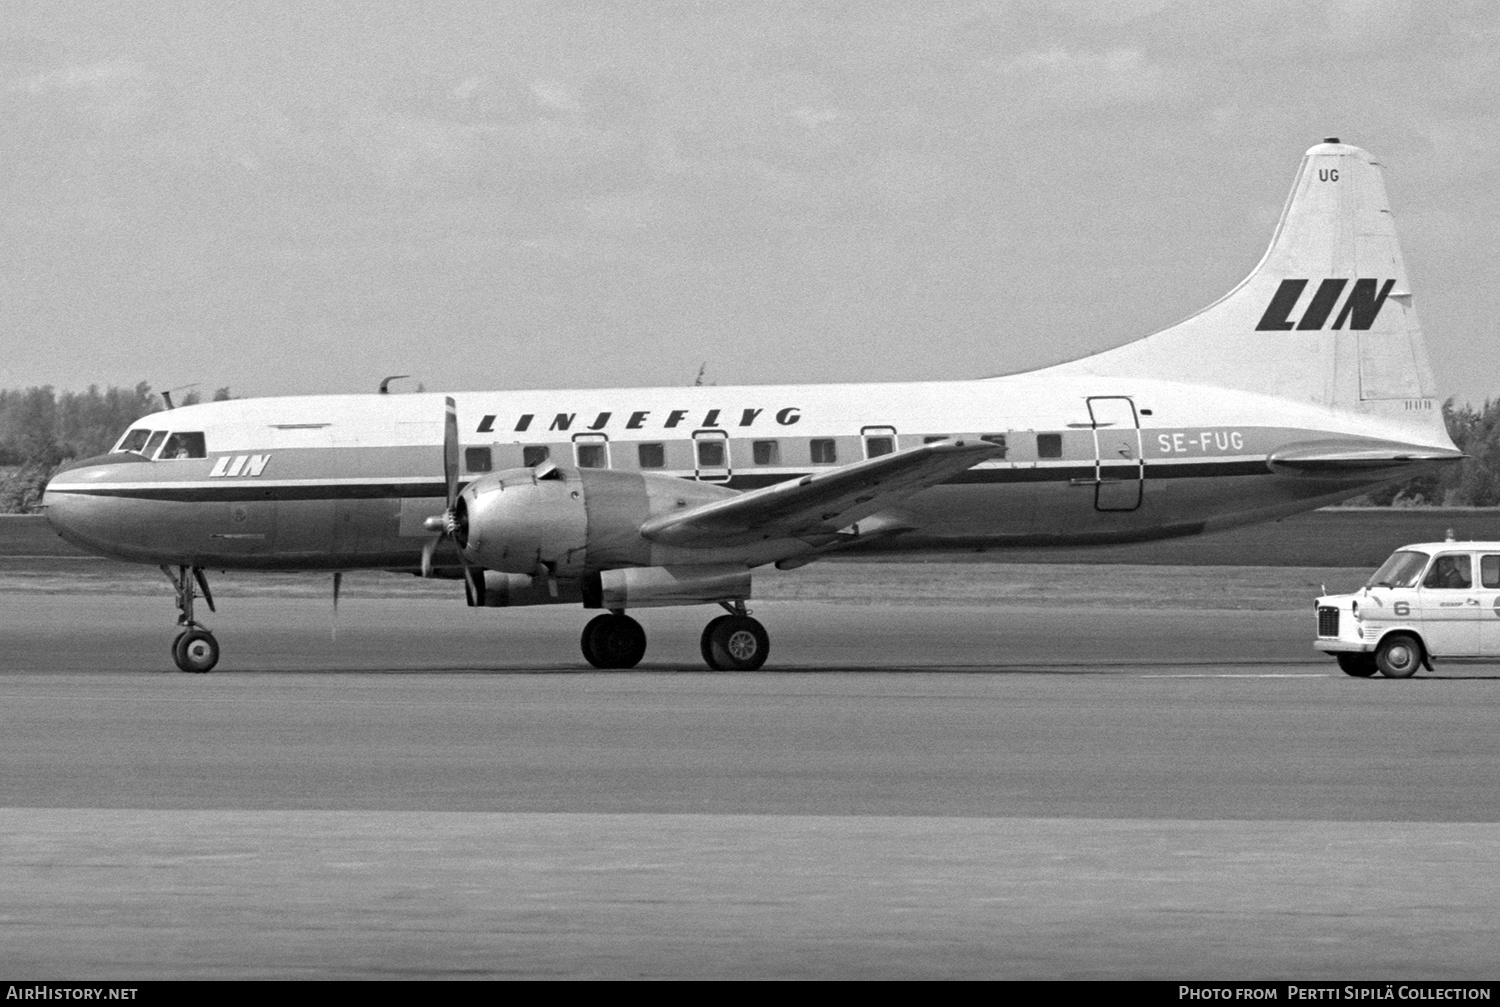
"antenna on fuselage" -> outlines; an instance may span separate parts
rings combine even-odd
[[[385,377],[379,384],[379,394],[389,394],[389,385],[392,381],[411,377],[405,373],[399,375],[393,375]]]
[[[198,387],[198,383],[193,383],[160,392],[167,410],[171,410],[175,408],[171,396],[173,392],[191,389]]]

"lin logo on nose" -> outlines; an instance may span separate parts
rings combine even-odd
[[[271,458],[271,454],[257,455],[220,456],[209,474],[210,478],[221,477],[256,477],[261,475]]]
[[[1282,281],[1256,327],[1256,331],[1321,330],[1339,303],[1345,287],[1350,283],[1347,278],[1329,279],[1321,281],[1297,322],[1291,316],[1308,284],[1309,279],[1286,279]],[[1341,330],[1347,321],[1351,330],[1367,330],[1371,328],[1394,285],[1394,279],[1382,281],[1372,278],[1362,278],[1355,281],[1333,322],[1332,329]]]

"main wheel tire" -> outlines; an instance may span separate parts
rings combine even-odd
[[[214,667],[219,659],[220,649],[214,636],[206,630],[194,629],[180,635],[174,647],[174,659],[177,666],[181,671],[191,673],[206,673]]]
[[[1362,652],[1345,652],[1335,654],[1338,665],[1346,674],[1354,677],[1365,678],[1372,677],[1379,670],[1373,654]]]
[[[1408,678],[1415,674],[1422,662],[1422,644],[1412,635],[1398,633],[1390,636],[1381,641],[1375,652],[1375,662],[1381,674],[1389,678]]]
[[[585,628],[581,641],[581,646],[585,657],[593,667],[604,669],[627,669],[635,667],[644,656],[647,646],[646,633],[637,621],[626,615],[607,614],[596,617]]]
[[[600,615],[589,621],[585,626],[580,637],[580,649],[587,662],[594,668],[604,668],[605,664],[600,663],[602,659],[595,654],[592,643],[594,634],[600,622],[609,618],[609,615]]]
[[[713,654],[712,641],[712,636],[717,627],[733,616],[727,615],[721,615],[710,621],[705,627],[700,639],[700,649],[705,664],[712,670],[727,670],[717,663]]]
[[[175,663],[177,657],[177,651],[180,644],[187,631],[185,630],[176,635],[172,642],[170,652]]]
[[[710,637],[711,664],[723,670],[754,670],[760,668],[765,662],[769,652],[769,637],[763,626],[756,620],[747,616],[730,616],[715,625]]]

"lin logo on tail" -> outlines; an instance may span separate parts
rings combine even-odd
[[[1287,279],[1283,280],[1256,327],[1256,331],[1321,330],[1333,312],[1349,282],[1347,278],[1329,279],[1321,281],[1298,321],[1290,317],[1309,281],[1305,279]],[[1362,278],[1355,281],[1334,320],[1331,329],[1342,329],[1347,321],[1351,330],[1367,330],[1371,328],[1394,285],[1394,278],[1382,282],[1372,278]]]

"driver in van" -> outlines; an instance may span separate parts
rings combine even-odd
[[[1449,589],[1465,589],[1471,586],[1468,570],[1468,558],[1456,556],[1440,556],[1426,581],[1426,586]]]

